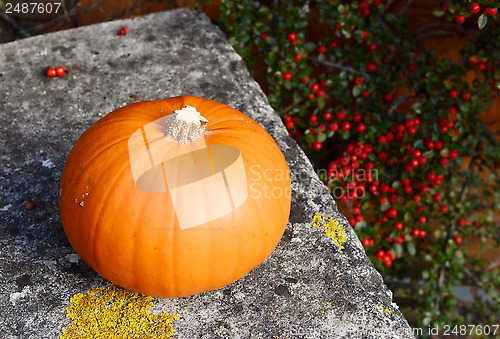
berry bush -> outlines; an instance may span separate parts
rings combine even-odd
[[[434,13],[436,21],[410,30],[408,11],[411,1],[399,1],[399,8],[391,1],[292,1],[284,0],[262,1],[222,1],[220,23],[230,40],[266,91],[271,104],[281,116],[290,134],[306,152],[335,199],[347,209],[344,213],[352,216],[349,221],[375,265],[395,293],[395,297],[414,327],[473,324],[494,324],[500,311],[498,260],[481,254],[482,249],[498,254],[500,236],[497,211],[500,205],[500,143],[498,137],[481,118],[500,92],[500,44],[497,8],[499,1],[444,1],[428,11]],[[459,63],[440,57],[434,51],[424,47],[422,37],[434,34],[462,34],[464,41]],[[469,286],[474,302],[466,302],[456,297],[457,286]]]

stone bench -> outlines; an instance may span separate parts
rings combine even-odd
[[[286,158],[292,178],[292,210],[286,232],[272,255],[261,265],[233,284],[214,291],[179,299],[154,299],[155,309],[180,315],[173,324],[177,338],[413,338],[409,325],[392,301],[392,295],[375,269],[345,217],[338,212],[336,205],[303,152],[288,134],[280,119],[270,106],[265,96],[223,34],[205,15],[179,9],[131,19],[109,22],[25,39],[0,46],[0,338],[57,338],[70,321],[64,314],[72,295],[109,284],[74,254],[60,223],[58,205],[59,181],[66,158],[73,144],[83,131],[108,112],[132,102],[164,98],[185,94],[197,95],[229,105],[252,117],[273,136]],[[312,226],[312,219],[316,212],[335,218],[346,231],[347,239],[342,250],[329,238],[323,235],[324,229]],[[61,78],[49,78],[44,75],[48,67],[64,66],[68,73]],[[117,36],[118,29],[125,26],[129,29],[128,36]],[[34,210],[27,210],[24,205],[29,199],[35,202]]]

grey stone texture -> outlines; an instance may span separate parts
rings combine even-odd
[[[298,145],[291,139],[277,114],[271,108],[265,96],[223,34],[206,16],[182,8],[131,19],[109,22],[25,39],[0,46],[0,338],[57,338],[70,321],[65,314],[71,295],[110,285],[76,255],[67,240],[60,221],[58,205],[59,181],[67,155],[79,136],[102,116],[129,103],[188,94],[205,97],[232,106],[253,118],[273,136],[285,156],[291,173],[293,194],[290,219],[281,242],[265,262],[236,282],[218,290],[178,299],[154,299],[154,310],[178,314],[180,318],[173,323],[176,338],[412,338],[410,326],[392,301],[392,294],[366,255],[360,242]],[[323,235],[323,229],[312,227],[312,218],[316,212],[336,218],[347,233],[346,249],[340,250],[331,239]],[[44,75],[48,67],[64,66],[68,72],[63,78],[49,78]],[[117,31],[125,25],[129,30],[128,36],[117,36]],[[35,202],[34,210],[27,210],[24,206],[29,199]]]

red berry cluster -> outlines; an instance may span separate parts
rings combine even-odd
[[[128,33],[128,29],[127,27],[124,27],[120,28],[117,34],[119,36],[126,36]]]
[[[57,77],[55,76],[62,77],[65,73],[66,71],[64,67],[58,67],[56,68],[49,68],[46,73],[46,76],[50,78]]]
[[[390,267],[392,266],[392,262],[397,258],[392,254],[392,252],[390,249],[385,251],[382,249],[378,249],[376,252],[376,257],[383,263],[385,267]]]

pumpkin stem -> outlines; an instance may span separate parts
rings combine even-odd
[[[164,131],[166,135],[170,137],[177,142],[188,143],[193,141],[204,135],[205,130],[205,126],[208,122],[208,120],[202,116],[194,107],[187,106],[179,110],[174,110],[172,114],[167,118]]]

